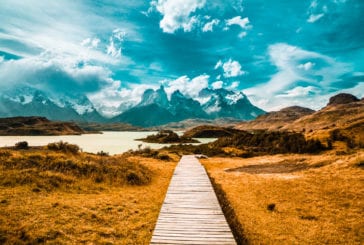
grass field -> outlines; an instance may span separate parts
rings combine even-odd
[[[99,156],[82,153],[73,154],[60,152],[31,150],[23,151],[1,150],[0,158],[0,244],[70,243],[75,244],[83,243],[90,244],[149,244],[158,215],[175,163],[139,157],[117,157]],[[93,171],[84,171],[91,168]]]
[[[265,156],[245,159],[237,158],[213,158],[202,160],[210,175],[225,193],[229,203],[235,212],[237,220],[243,228],[243,233],[250,244],[363,244],[364,237],[364,150],[344,155],[338,155],[333,151],[324,155],[283,155]]]

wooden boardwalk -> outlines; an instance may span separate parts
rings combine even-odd
[[[170,184],[152,237],[151,244],[236,244],[230,229],[223,214],[210,181],[204,168],[194,156],[183,156],[176,168]]]

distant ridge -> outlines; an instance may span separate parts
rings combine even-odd
[[[12,117],[8,118],[0,118],[0,135],[14,135],[12,136],[21,135],[79,135],[85,133],[81,128],[74,123],[70,122],[57,122],[51,121],[44,117]]]
[[[291,123],[300,118],[307,115],[313,114],[315,111],[311,109],[303,107],[297,106],[287,107],[282,109],[278,111],[269,112],[263,115],[258,116],[255,120],[240,123],[236,127],[237,129],[246,130],[250,130],[252,129],[257,130],[261,129],[274,130],[278,130],[288,124]]]
[[[116,115],[112,118],[103,116],[96,108],[86,95],[82,94],[51,94],[32,87],[16,87],[2,91],[0,91],[0,117],[31,116],[38,116],[45,117],[51,120],[73,121],[80,122],[115,123],[127,123],[134,126],[143,127],[159,126],[170,123],[183,121],[190,119],[201,119],[212,120],[222,118],[232,118],[242,120],[251,120],[265,112],[251,103],[245,94],[241,92],[224,89],[212,89],[208,88],[202,89],[199,93],[198,98],[193,99],[183,94],[178,90],[174,91],[169,98],[163,86],[156,90],[146,89],[143,94],[139,103],[133,105],[130,102],[124,103],[117,107],[113,107],[111,115]]]
[[[147,89],[142,96],[141,102],[137,105],[117,116],[112,119],[113,122],[123,122],[138,126],[147,127],[157,126],[170,123],[182,121],[188,119],[206,119],[231,118],[243,120],[250,120],[266,112],[252,104],[246,96],[241,92],[235,92],[224,89],[212,89],[206,88],[200,91],[199,98],[206,102],[201,103],[196,100],[187,97],[178,90],[173,92],[169,101],[163,86],[156,90]]]

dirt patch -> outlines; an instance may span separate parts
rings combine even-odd
[[[300,159],[296,161],[294,161],[284,160],[280,162],[276,163],[258,164],[251,165],[245,166],[229,169],[226,170],[226,172],[243,172],[251,174],[276,174],[291,173],[306,170],[313,168],[318,168],[327,165],[327,163],[325,162],[310,165],[305,162],[305,159]]]

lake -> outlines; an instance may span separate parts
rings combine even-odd
[[[67,142],[73,144],[77,144],[83,151],[87,152],[96,153],[102,151],[107,152],[110,154],[119,154],[127,151],[131,149],[134,150],[138,149],[138,145],[142,145],[141,147],[143,148],[148,146],[153,149],[159,149],[165,146],[169,146],[171,144],[164,144],[148,143],[134,140],[137,139],[144,138],[149,135],[159,133],[150,131],[146,132],[114,132],[106,131],[101,134],[68,135],[64,136],[0,136],[0,147],[9,146],[13,146],[20,141],[27,141],[30,146],[41,146],[46,145],[49,143],[61,141]],[[202,143],[206,143],[216,140],[209,138],[197,138]]]

